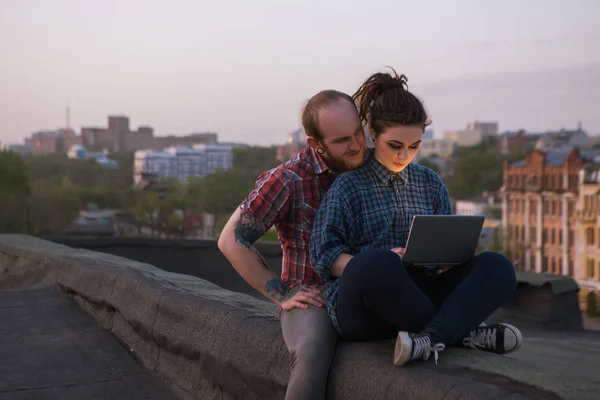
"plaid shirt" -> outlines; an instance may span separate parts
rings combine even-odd
[[[322,198],[334,179],[334,175],[321,158],[309,147],[307,147],[290,160],[271,170],[265,172],[258,177],[255,187],[241,204],[241,209],[244,214],[253,220],[258,228],[265,232],[274,226],[278,234],[283,254],[282,265],[282,280],[287,286],[293,287],[300,284],[307,285],[322,286],[324,281],[312,268],[309,261],[309,246],[313,220]]]
[[[330,270],[333,263],[341,253],[356,254],[369,249],[391,249],[397,247],[405,247],[413,216],[439,214],[450,215],[452,211],[447,189],[437,174],[425,167],[412,163],[399,173],[392,173],[370,154],[363,168],[342,174],[337,179],[325,196],[315,218],[311,240],[311,262],[315,271],[327,281],[324,293],[329,315],[336,330],[344,337],[336,317],[336,297],[339,281],[330,275]]]

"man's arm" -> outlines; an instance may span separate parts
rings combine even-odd
[[[275,273],[270,268],[253,244],[262,237],[264,233],[251,218],[242,213],[242,209],[238,207],[228,221],[223,230],[218,242],[218,247],[236,270],[248,284],[274,302],[279,305],[284,302],[289,293],[289,289]]]

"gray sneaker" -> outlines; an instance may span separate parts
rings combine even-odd
[[[523,339],[521,332],[515,327],[511,325],[503,323],[481,326],[471,331],[469,335],[463,339],[462,344],[464,346],[479,350],[491,352],[498,354],[506,354],[517,350],[521,347]]]
[[[432,345],[429,335],[423,334],[414,334],[400,331],[398,335],[395,347],[394,356],[394,365],[401,366],[411,361],[419,359],[429,360],[428,359],[433,352],[436,365],[438,360],[438,353],[445,349],[445,345],[442,343],[437,343]]]

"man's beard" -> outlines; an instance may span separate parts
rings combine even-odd
[[[351,163],[345,159],[347,157],[336,157],[332,156],[328,149],[323,146],[325,153],[324,161],[333,172],[340,173],[350,171],[354,169],[360,168],[363,164],[363,160],[357,163]],[[364,153],[364,149],[360,149],[362,150],[357,153]],[[356,154],[351,157],[355,157],[358,155]]]

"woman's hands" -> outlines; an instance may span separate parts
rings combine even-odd
[[[401,257],[399,258],[403,258],[405,252],[405,248],[401,247],[398,247],[390,249]]]

